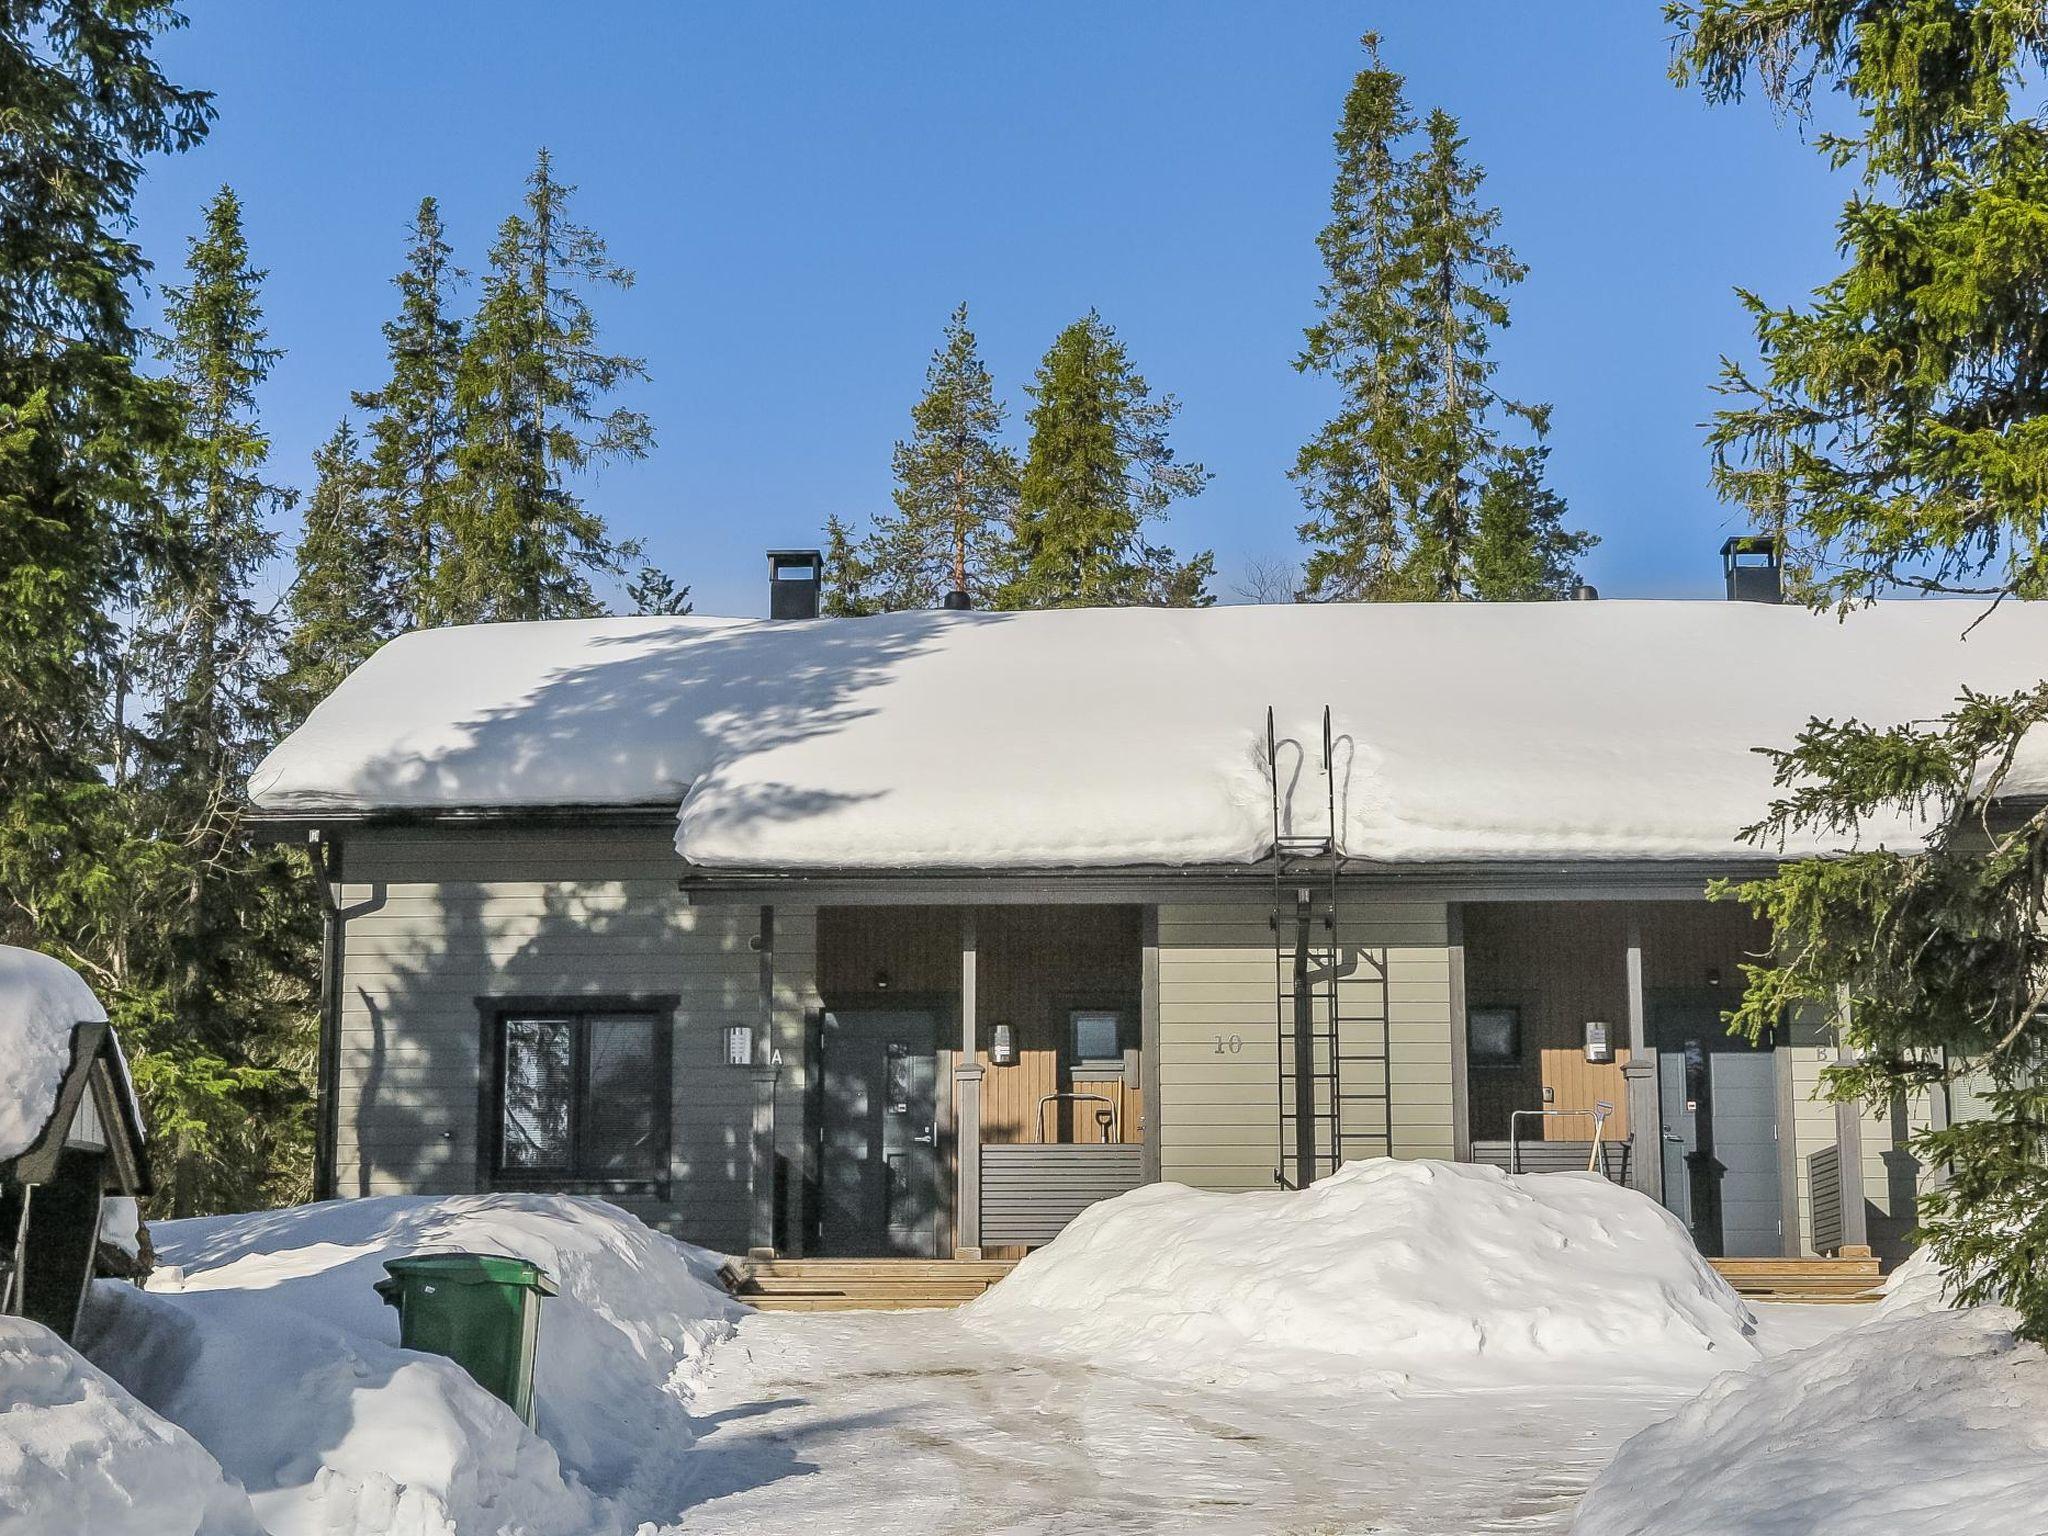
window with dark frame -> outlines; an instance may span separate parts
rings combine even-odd
[[[1123,1019],[1120,1011],[1111,1009],[1075,1009],[1070,1012],[1070,1045],[1072,1062],[1077,1065],[1121,1065],[1123,1061]]]
[[[1492,1005],[1470,1007],[1467,1016],[1467,1041],[1468,1063],[1479,1067],[1520,1065],[1521,1059],[1520,1009],[1514,1006]]]
[[[499,1184],[538,1186],[659,1184],[667,1179],[670,1089],[666,1070],[668,1021],[666,1014],[610,1008],[520,1008],[501,1011],[496,1020],[496,1122],[492,1175]]]

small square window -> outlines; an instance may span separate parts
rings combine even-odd
[[[1517,1066],[1521,1059],[1520,1018],[1518,1008],[1507,1006],[1473,1007],[1468,1010],[1468,1061],[1475,1066]]]
[[[1073,1061],[1078,1064],[1121,1064],[1123,1057],[1121,1014],[1107,1010],[1076,1010],[1071,1015]]]

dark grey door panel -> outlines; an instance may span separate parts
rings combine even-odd
[[[822,1251],[827,1255],[936,1257],[939,1191],[936,1137],[936,1013],[917,1009],[862,1009],[827,1011],[821,1025],[822,1126],[820,1235]]]

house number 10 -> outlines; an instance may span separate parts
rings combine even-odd
[[[1227,1037],[1220,1035],[1216,1037],[1215,1054],[1240,1054],[1244,1045],[1241,1035],[1233,1034]]]

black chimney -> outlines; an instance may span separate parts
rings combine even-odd
[[[1778,536],[1766,534],[1736,535],[1725,541],[1721,549],[1728,600],[1775,604],[1782,601],[1781,555]]]
[[[774,550],[768,552],[770,571],[770,594],[769,617],[774,620],[814,619],[819,617],[823,559],[819,551],[813,550]]]

